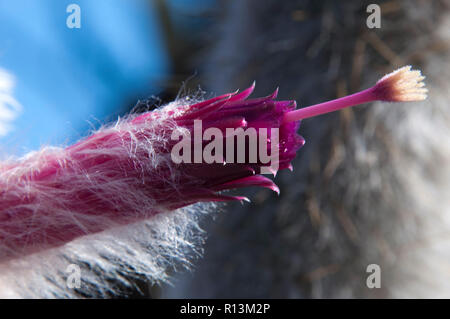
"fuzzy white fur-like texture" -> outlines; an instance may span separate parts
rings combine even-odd
[[[212,211],[212,205],[198,204],[185,208],[155,216],[147,221],[113,229],[97,234],[82,237],[58,248],[53,249],[0,264],[0,298],[76,298],[86,296],[104,297],[117,294],[120,289],[126,287],[136,290],[135,280],[145,280],[152,283],[170,282],[169,277],[171,272],[192,267],[191,261],[201,256],[204,233],[199,226],[199,220],[202,215]],[[73,270],[69,265],[76,265],[80,267],[80,288],[71,286]]]
[[[177,191],[177,180],[182,172],[174,171],[167,146],[168,134],[174,130],[184,130],[172,121],[167,122],[167,111],[179,110],[181,99],[157,110],[160,117],[156,120],[131,124],[136,115],[123,119],[112,125],[103,127],[79,144],[74,145],[70,151],[66,148],[46,147],[39,151],[30,153],[19,159],[11,159],[0,163],[0,183],[2,187],[2,214],[0,218],[0,258],[0,297],[8,298],[97,297],[103,297],[119,294],[126,288],[133,292],[137,290],[136,282],[144,280],[149,283],[168,282],[170,273],[179,269],[190,268],[192,260],[200,256],[204,235],[199,225],[200,216],[217,210],[217,206],[212,204],[196,204],[176,210],[168,209],[166,194]],[[50,229],[54,237],[65,236],[58,229],[70,230],[77,225],[82,235],[67,243],[63,241],[54,247],[55,239],[48,235]],[[27,178],[47,171],[52,173],[52,179]],[[80,270],[80,287],[70,284],[78,274],[76,269]],[[105,162],[99,161],[99,156],[110,156],[112,160]],[[152,185],[170,185],[163,191]],[[91,191],[84,200],[79,197],[87,190]],[[109,208],[114,209],[110,215],[101,214]],[[24,216],[17,219],[7,219],[15,214]],[[128,218],[116,223],[115,216]],[[16,247],[15,238],[19,239],[20,245]]]
[[[398,298],[448,298],[450,294],[450,118],[448,114],[448,79],[450,72],[449,68],[442,68],[447,58],[440,57],[428,62],[424,67],[432,77],[428,77],[429,87],[433,95],[413,109],[408,104],[393,112],[383,105],[372,109],[373,121],[367,124],[365,138],[369,139],[376,122],[384,123],[389,130],[391,147],[397,144],[398,150],[392,149],[391,170],[395,171],[396,181],[406,191],[402,198],[392,192],[393,202],[399,202],[397,206],[403,205],[403,210],[398,214],[400,218],[396,221],[399,225],[397,233],[392,236],[395,240],[386,254],[387,260],[395,270],[397,278],[392,278],[392,282],[384,283],[390,290],[390,296]],[[450,19],[448,14],[445,19]]]
[[[73,238],[132,222],[167,210],[167,202],[165,196],[177,190],[177,180],[183,172],[174,169],[170,154],[168,133],[178,128],[174,122],[166,121],[163,115],[161,119],[135,124],[131,123],[133,116],[123,121],[119,120],[115,125],[103,127],[89,137],[68,148],[44,147],[40,151],[32,152],[18,159],[9,159],[0,163],[0,184],[2,189],[0,207],[0,261],[47,248],[45,243],[56,244],[65,243],[66,238],[57,243],[58,238],[74,230]],[[165,114],[166,108],[162,108],[158,113]],[[161,190],[151,186],[152,183],[161,187]],[[165,188],[160,185],[170,185]]]

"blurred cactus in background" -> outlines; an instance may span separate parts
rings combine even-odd
[[[300,131],[307,141],[295,160],[293,173],[281,172],[275,181],[281,188],[280,197],[265,190],[248,191],[253,204],[229,206],[205,227],[209,236],[205,249],[205,258],[200,261],[193,273],[180,275],[172,288],[167,286],[161,295],[166,297],[299,298],[368,297],[450,297],[450,240],[450,120],[448,116],[449,40],[449,1],[377,1],[381,9],[381,29],[368,29],[366,7],[374,1],[307,1],[245,0],[219,2],[213,32],[208,30],[209,47],[201,52],[192,67],[198,69],[203,89],[214,92],[226,92],[257,80],[257,94],[281,86],[280,98],[296,98],[299,107],[352,93],[369,85],[379,76],[406,63],[422,68],[431,92],[426,102],[405,106],[375,105],[370,108],[359,108],[304,121]],[[380,264],[382,275],[381,289],[369,289],[366,284],[368,264]]]

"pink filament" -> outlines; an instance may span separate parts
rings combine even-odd
[[[373,87],[360,92],[347,96],[330,101],[299,109],[297,110],[291,111],[285,114],[283,119],[284,123],[293,122],[308,118],[327,113],[336,111],[345,108],[373,101],[377,99],[373,91]]]

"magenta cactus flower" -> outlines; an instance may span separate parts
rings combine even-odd
[[[246,197],[225,195],[221,191],[250,186],[261,186],[280,192],[273,181],[260,174],[291,168],[291,162],[299,149],[306,142],[297,133],[300,124],[300,120],[346,107],[377,100],[386,101],[414,101],[424,99],[426,91],[419,71],[412,71],[407,66],[382,78],[374,87],[340,99],[297,110],[295,101],[276,101],[277,91],[267,97],[252,99],[247,99],[254,89],[254,85],[240,93],[227,94],[193,104],[181,99],[157,110],[119,120],[116,124],[102,128],[90,136],[67,148],[46,148],[17,160],[0,163],[0,263],[65,244],[79,237],[97,233],[116,227],[136,223],[197,202],[246,200]],[[251,145],[258,155],[264,154],[270,158],[270,163],[254,156]],[[202,139],[195,138],[198,122]],[[174,148],[179,148],[177,155],[185,161],[178,161],[174,153]],[[238,140],[240,134],[244,134],[239,145],[229,142]],[[203,158],[206,153],[213,156],[214,162]],[[244,132],[256,132],[255,140]],[[203,139],[211,127],[208,140]],[[185,138],[188,142],[182,145],[180,141]],[[215,149],[210,145],[214,141]]]

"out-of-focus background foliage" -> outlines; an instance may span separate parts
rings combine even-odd
[[[275,181],[282,188],[280,197],[266,190],[250,189],[246,192],[254,203],[229,205],[213,219],[204,220],[208,236],[204,259],[195,261],[192,273],[177,274],[172,286],[151,287],[151,297],[409,297],[450,296],[449,190],[450,170],[450,130],[448,112],[450,65],[450,4],[448,0],[319,1],[314,0],[74,0],[0,0],[0,68],[15,76],[14,96],[21,105],[8,110],[8,116],[0,116],[0,145],[3,154],[22,154],[46,144],[69,144],[103,123],[112,121],[134,108],[140,99],[137,110],[142,111],[171,101],[180,93],[196,92],[199,86],[208,93],[219,94],[246,87],[256,79],[256,95],[266,95],[280,85],[280,99],[297,99],[299,107],[344,95],[366,87],[386,72],[407,64],[424,70],[431,96],[426,102],[407,105],[380,105],[341,112],[306,121],[300,129],[307,142],[296,157],[294,173],[280,172]],[[382,289],[368,289],[366,285],[366,266],[373,263],[379,264],[383,271]],[[381,29],[369,29],[366,24],[367,5],[378,3],[381,9]],[[72,2],[81,7],[81,29],[68,29],[66,8]],[[141,283],[141,291],[147,291],[146,283]]]

